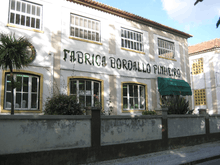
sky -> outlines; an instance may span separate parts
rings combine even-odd
[[[135,14],[148,19],[162,24],[184,32],[194,36],[188,39],[188,44],[189,46],[217,38],[220,38],[220,26],[216,29],[216,24],[220,16],[220,0],[205,0],[201,2],[194,6],[195,0],[95,0],[97,1],[128,12]]]

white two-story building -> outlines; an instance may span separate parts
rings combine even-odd
[[[198,109],[206,109],[209,114],[220,114],[220,63],[219,65],[220,57],[220,39],[218,38],[212,40],[197,44],[189,47],[189,55],[191,74],[191,85],[193,93],[192,101],[192,105],[195,110],[195,113],[198,113]]]
[[[186,33],[133,14],[115,8],[92,0],[31,0],[27,1],[23,0],[3,0],[0,6],[0,31],[4,33],[15,33],[16,37],[24,36],[30,39],[33,47],[31,47],[33,62],[26,68],[15,71],[15,77],[19,78],[23,84],[21,88],[14,88],[15,114],[43,114],[45,100],[49,97],[58,92],[70,95],[75,95],[84,106],[94,106],[100,103],[105,111],[112,107],[112,114],[117,115],[141,114],[142,110],[153,110],[160,107],[160,95],[170,95],[174,94],[191,95],[190,87],[184,89],[187,85],[190,81],[190,72],[187,39],[192,36]],[[9,71],[0,70],[0,99],[0,114],[10,114],[11,99],[10,95],[9,76]],[[186,85],[182,86],[183,81]],[[171,82],[176,79],[175,83]]]

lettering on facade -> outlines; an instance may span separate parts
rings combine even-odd
[[[157,65],[152,65],[148,63],[142,63],[140,62],[123,59],[111,57],[109,57],[110,65],[111,68],[116,69],[122,69],[130,71],[134,70],[134,71],[146,73],[150,74],[152,71],[154,74],[171,76],[179,77],[181,76],[180,69],[173,68]],[[83,64],[84,63],[87,65],[95,65],[104,67],[108,65],[107,64],[106,56],[96,55],[94,54],[84,53],[80,51],[72,51],[65,49],[64,50],[64,56],[63,60],[66,61],[68,56],[70,57],[70,61],[73,62],[77,61],[79,64]]]

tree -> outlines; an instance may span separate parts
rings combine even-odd
[[[219,19],[216,24],[216,27],[217,29],[220,24],[220,16]],[[197,1],[193,4],[195,5],[200,2],[203,2],[203,0],[195,0]]]
[[[20,69],[27,66],[31,61],[29,50],[28,48],[32,45],[31,44],[28,39],[24,37],[19,37],[18,40],[15,36],[15,34],[7,34],[1,33],[0,36],[0,67],[4,70],[10,69],[10,75],[11,81],[10,86],[11,84],[11,115],[14,115],[14,94],[13,89],[17,87],[15,86],[19,83],[14,80],[13,73],[14,69]]]

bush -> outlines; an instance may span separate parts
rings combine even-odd
[[[47,98],[45,105],[45,115],[83,115],[83,112],[81,107],[79,103],[78,104],[75,96],[70,96],[62,94],[57,94],[59,95],[56,95],[51,98]]]
[[[162,99],[163,105],[160,106],[165,107],[169,108],[168,109],[168,112],[166,113],[171,114],[192,114],[193,110],[190,110],[189,107],[189,100],[188,102],[185,98],[178,96],[173,96],[175,97],[170,97],[167,99]]]
[[[156,111],[150,111],[144,110],[146,111],[142,111],[142,115],[157,115]]]

